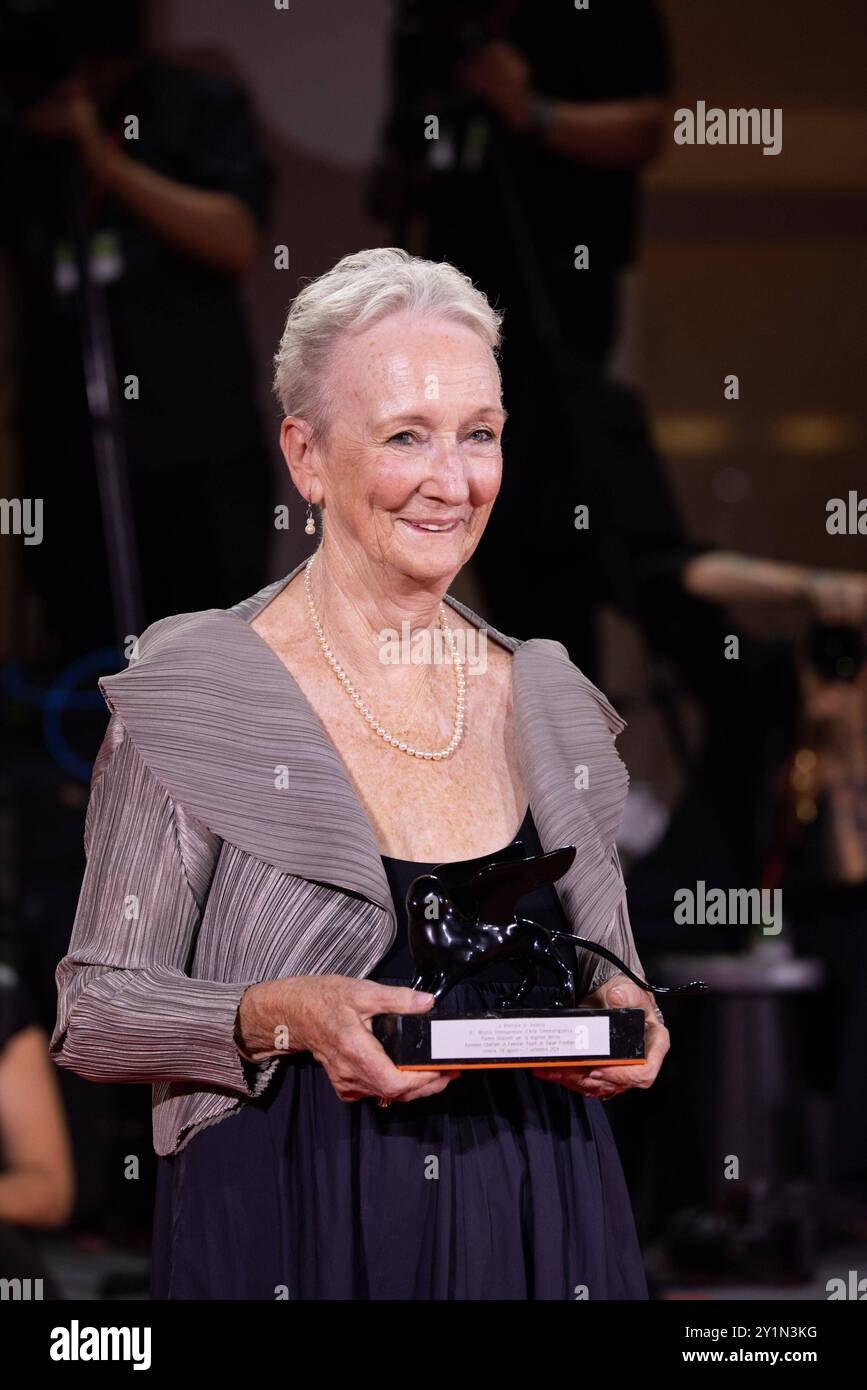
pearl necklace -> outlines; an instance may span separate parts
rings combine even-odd
[[[341,684],[359,711],[376,734],[388,744],[417,758],[432,760],[441,760],[450,756],[458,747],[463,737],[465,706],[465,676],[462,660],[457,653],[452,632],[446,618],[445,607],[441,602],[438,617],[439,626],[443,633],[456,673],[456,700],[454,730],[448,745],[440,751],[427,751],[421,750],[389,733],[382,725],[364,701],[337,660],[321,625],[312,595],[310,576],[315,557],[315,551],[306,564],[304,577],[305,591],[313,625],[322,652]]]

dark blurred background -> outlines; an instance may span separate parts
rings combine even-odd
[[[137,633],[165,613],[232,604],[291,568],[311,547],[279,456],[269,363],[299,284],[357,248],[390,243],[457,263],[505,310],[506,479],[488,535],[453,591],[509,634],[559,638],[629,721],[618,745],[633,779],[620,839],[636,942],[649,976],[708,979],[712,994],[667,1005],[673,1050],[654,1089],[610,1104],[655,1296],[828,1298],[828,1281],[867,1267],[867,1091],[863,1077],[867,909],[867,519],[859,535],[857,501],[867,495],[862,377],[867,211],[867,106],[862,75],[867,12],[853,0],[777,5],[761,0],[523,4],[335,1],[283,10],[228,0],[58,4],[0,0],[0,748],[0,1219],[10,1271],[36,1248],[57,1296],[145,1297],[153,1174],[148,1087],[97,1087],[41,1064],[55,1009],[53,970],[68,941],[83,865],[82,836],[89,769],[107,719],[94,680],[124,664]],[[782,146],[675,144],[673,111],[697,104],[782,110]],[[673,894],[696,885],[782,893],[782,929],[676,922]],[[49,1152],[41,1194],[16,1206],[15,1167],[34,1144]],[[827,503],[855,495],[852,533],[829,535]],[[42,528],[22,504],[42,498]],[[21,1116],[25,1089],[38,1116]]]

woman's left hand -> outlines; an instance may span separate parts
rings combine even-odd
[[[614,1008],[631,1007],[642,1008],[646,1015],[646,1060],[642,1064],[570,1067],[560,1071],[554,1068],[534,1069],[533,1074],[540,1079],[561,1084],[586,1096],[597,1097],[603,1100],[633,1087],[647,1089],[653,1084],[671,1044],[668,1028],[656,1017],[654,997],[621,974],[609,979],[592,995],[581,1001],[581,1008]]]

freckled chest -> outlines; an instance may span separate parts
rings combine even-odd
[[[519,768],[513,722],[511,653],[489,641],[487,667],[483,674],[466,676],[466,733],[452,757],[439,761],[416,759],[385,744],[366,724],[300,623],[290,632],[283,623],[257,619],[252,623],[288,668],[326,730],[373,825],[380,852],[393,857],[430,862],[472,857],[490,852],[511,841],[523,817],[528,802]],[[410,711],[399,700],[370,704],[385,727],[400,737],[409,736],[419,747],[445,747],[453,729],[454,676],[450,667],[438,669],[429,698]]]

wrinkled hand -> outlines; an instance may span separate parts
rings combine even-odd
[[[654,998],[622,975],[616,975],[606,982],[594,994],[583,1000],[581,1006],[589,1008],[613,1008],[632,1007],[643,1008],[646,1016],[646,1059],[643,1064],[569,1067],[560,1072],[554,1068],[534,1069],[533,1074],[542,1080],[556,1082],[589,1097],[597,1097],[603,1100],[631,1088],[647,1089],[653,1084],[671,1044],[668,1030],[654,1014]]]
[[[532,70],[520,53],[504,40],[495,40],[486,44],[458,66],[458,75],[464,87],[484,101],[512,128],[521,129],[529,119],[532,88]]]
[[[425,1013],[433,1006],[434,996],[407,988],[382,985],[370,980],[336,975],[291,977],[251,987],[257,992],[253,1002],[275,1035],[279,1028],[288,1051],[308,1051],[323,1066],[339,1099],[350,1102],[370,1095],[404,1103],[441,1092],[461,1072],[431,1070],[402,1072],[393,1064],[372,1032],[372,1017],[381,1014]]]

